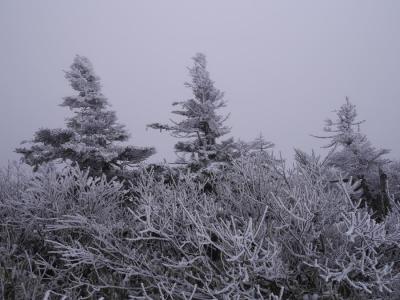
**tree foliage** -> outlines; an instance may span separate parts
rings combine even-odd
[[[319,138],[328,139],[329,141],[325,148],[331,148],[331,153],[329,159],[329,164],[338,168],[351,176],[367,176],[368,172],[375,171],[389,161],[382,157],[390,152],[385,149],[376,149],[367,138],[360,130],[360,126],[364,121],[357,120],[357,114],[356,107],[346,97],[346,102],[336,112],[336,120],[327,119],[324,129],[330,135],[326,136],[316,136]]]
[[[336,113],[336,120],[327,119],[324,130],[331,134],[327,136],[316,136],[319,138],[328,139],[329,141],[325,148],[332,148],[325,161],[327,165],[335,168],[341,172],[348,180],[351,178],[361,181],[361,185],[363,192],[363,204],[365,204],[374,211],[374,219],[381,220],[383,215],[388,214],[389,204],[389,194],[387,182],[387,174],[383,173],[384,166],[391,161],[383,157],[390,152],[388,150],[375,148],[367,138],[360,130],[360,125],[365,121],[358,121],[356,107],[346,97],[346,101]]]
[[[123,125],[117,123],[117,118],[115,112],[107,109],[109,105],[107,100],[101,91],[100,78],[94,73],[93,66],[87,58],[80,56],[76,56],[70,69],[64,75],[78,95],[65,97],[61,106],[67,107],[74,112],[73,116],[67,119],[65,129],[41,129],[36,132],[30,146],[16,149],[16,152],[23,155],[23,161],[36,168],[46,162],[57,160],[77,162],[83,169],[90,169],[90,174],[100,176],[104,173],[108,175],[115,175],[126,167],[142,161],[154,153],[154,148],[139,148],[132,146],[126,146],[121,143],[128,140],[129,136]]]
[[[225,107],[224,93],[215,87],[207,69],[207,62],[204,54],[198,53],[193,58],[194,63],[193,67],[189,68],[189,73],[191,77],[191,82],[186,82],[185,86],[191,89],[194,97],[185,101],[177,102],[173,103],[174,106],[179,106],[181,109],[171,112],[182,117],[180,121],[172,121],[172,124],[166,124],[154,123],[147,126],[151,128],[170,131],[172,136],[179,138],[186,139],[175,144],[175,149],[178,154],[189,154],[189,161],[186,156],[181,157],[185,161],[198,163],[204,166],[211,161],[220,161],[225,159],[234,141],[230,140],[218,143],[217,139],[230,132],[230,128],[224,125],[227,117],[217,113],[218,109]]]

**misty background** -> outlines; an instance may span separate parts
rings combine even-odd
[[[189,79],[186,67],[192,64],[191,57],[197,52],[206,53],[208,60],[208,68],[217,88],[225,92],[228,103],[224,113],[232,113],[226,124],[232,127],[231,136],[248,141],[262,133],[266,139],[276,143],[276,151],[281,151],[284,157],[292,157],[294,146],[307,151],[314,149],[321,153],[324,141],[313,138],[309,134],[322,134],[323,120],[334,115],[332,111],[344,103],[346,95],[356,105],[360,119],[368,120],[361,128],[375,146],[391,149],[390,158],[400,157],[399,115],[400,111],[400,1],[231,1],[171,1],[43,1],[0,0],[0,166],[20,157],[12,152],[24,140],[31,139],[36,129],[64,127],[64,119],[72,114],[68,110],[59,106],[63,97],[74,94],[64,77],[63,70],[67,70],[76,54],[87,56],[91,60],[103,86],[103,92],[116,112],[120,123],[125,124],[131,135],[129,143],[138,146],[155,146],[158,152],[149,161],[174,161],[173,145],[177,141],[166,133],[145,129],[147,124],[155,122],[167,123],[173,117],[171,103],[192,97],[190,91],[182,85]]]

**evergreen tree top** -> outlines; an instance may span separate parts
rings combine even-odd
[[[108,104],[107,100],[101,92],[100,78],[95,74],[91,62],[85,57],[76,55],[69,71],[65,71],[65,78],[69,81],[72,88],[80,94],[76,96],[65,97],[61,106],[66,106],[72,109],[86,108],[99,109],[105,108]]]
[[[208,101],[212,103],[219,102],[216,107],[223,107],[226,103],[221,99],[224,97],[224,93],[219,90],[220,89],[215,88],[214,83],[210,78],[210,74],[207,70],[207,62],[206,57],[203,53],[198,53],[192,58],[195,66],[188,68],[191,78],[191,82],[186,82],[184,85],[192,89],[194,95],[196,100],[203,104]]]
[[[323,148],[328,148],[335,147],[339,145],[350,145],[355,141],[365,139],[365,136],[362,135],[360,131],[360,124],[364,123],[366,120],[358,121],[357,116],[356,106],[350,102],[349,98],[346,96],[346,101],[339,109],[334,111],[336,114],[336,120],[328,119],[325,120],[325,127],[322,129],[326,132],[331,134],[327,136],[317,136],[313,135],[314,137],[326,139],[330,139],[330,142]]]
[[[185,86],[192,90],[194,98],[183,101],[173,103],[174,106],[179,106],[182,108],[171,112],[186,118],[179,121],[172,121],[173,125],[167,125],[156,123],[147,126],[156,129],[163,129],[171,131],[174,136],[178,137],[191,138],[201,136],[208,136],[214,138],[221,136],[229,132],[229,128],[223,125],[227,118],[216,113],[216,110],[225,106],[226,104],[223,98],[225,94],[215,87],[206,68],[207,64],[205,55],[201,53],[197,53],[193,58],[194,63],[193,67],[188,68],[191,78],[191,82],[185,82]]]

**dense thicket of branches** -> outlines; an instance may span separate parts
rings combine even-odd
[[[117,181],[108,181],[105,177],[93,179],[76,167],[67,167],[62,172],[44,167],[29,178],[13,170],[4,171],[0,178],[0,297],[7,299],[83,299],[87,297],[113,299],[398,299],[400,295],[399,269],[400,225],[400,207],[395,201],[391,201],[391,210],[383,220],[376,222],[368,208],[361,206],[356,184],[331,181],[338,176],[336,169],[324,166],[316,156],[303,157],[292,170],[286,170],[282,162],[265,152],[243,156],[222,174],[209,178],[215,188],[210,192],[204,192],[205,182],[200,182],[187,173],[180,172],[175,182],[161,185],[152,172],[141,170],[129,189]]]

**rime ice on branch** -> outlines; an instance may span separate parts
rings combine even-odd
[[[36,132],[30,146],[16,149],[16,152],[23,155],[23,161],[36,168],[43,163],[55,160],[68,161],[79,164],[81,168],[86,169],[90,168],[90,175],[100,175],[104,173],[108,175],[115,175],[125,167],[143,161],[156,151],[152,148],[140,148],[122,145],[121,142],[128,141],[129,135],[122,124],[117,123],[117,118],[114,111],[107,110],[108,103],[107,99],[101,92],[100,78],[94,73],[92,64],[87,58],[77,55],[69,71],[65,71],[65,76],[74,90],[78,92],[77,95],[65,97],[61,106],[67,107],[74,112],[74,116],[66,120],[67,129],[41,129]]]
[[[227,117],[217,114],[217,110],[225,106],[224,93],[214,87],[214,83],[210,78],[209,73],[206,68],[206,58],[204,54],[198,53],[193,59],[194,63],[193,67],[189,68],[189,72],[191,77],[191,82],[186,82],[184,85],[192,90],[194,97],[185,101],[172,103],[175,106],[180,106],[181,110],[175,110],[172,113],[185,117],[180,121],[172,121],[172,125],[168,125],[156,123],[148,125],[150,128],[170,131],[172,136],[187,140],[178,142],[175,146],[176,153],[186,154],[190,154],[190,158],[189,162],[184,156],[184,161],[190,163],[200,163],[200,165],[206,165],[211,161],[222,161],[226,159],[227,150],[232,146],[233,140],[229,140],[217,143],[217,139],[230,132],[230,128],[224,125]]]

